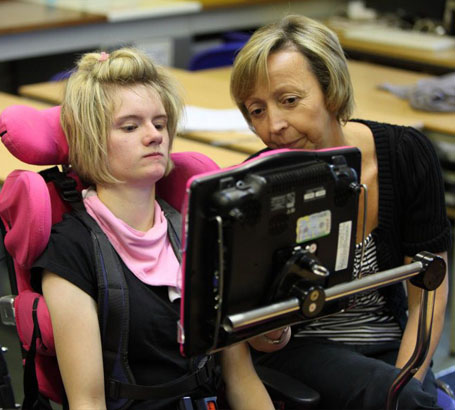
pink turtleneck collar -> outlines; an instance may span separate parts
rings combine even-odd
[[[145,232],[136,230],[115,216],[100,200],[95,190],[91,189],[83,191],[83,202],[88,213],[99,225],[120,257],[133,274],[143,282],[150,285],[159,286],[167,285],[173,287],[180,288],[180,265],[175,255],[167,235],[167,221],[158,203],[155,200],[155,209],[154,224],[152,228]]]

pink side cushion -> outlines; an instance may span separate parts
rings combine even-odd
[[[161,180],[157,184],[157,195],[162,198],[175,208],[180,211],[182,207],[187,181],[192,176],[210,171],[219,169],[219,166],[211,159],[205,155],[197,152],[181,152],[177,153],[172,153],[171,156],[175,166],[169,175]]]
[[[37,310],[37,317],[40,329],[41,338],[38,338],[36,347],[38,353],[50,356],[55,356],[55,347],[52,326],[48,309],[44,299],[43,295],[29,290],[25,290],[16,297],[14,303],[17,329],[20,339],[26,350],[29,350],[32,339],[34,325],[32,312],[35,299],[38,299]]]
[[[68,146],[66,138],[60,125],[60,107],[58,106],[42,110],[38,110],[32,107],[23,105],[16,105],[5,108],[0,115],[0,134],[2,134],[2,141],[8,150],[16,157],[26,163],[37,165],[68,164]]]
[[[42,177],[36,172],[16,170],[8,176],[0,192],[0,215],[7,230],[4,240],[5,246],[17,264],[23,268],[29,269],[36,259],[42,253],[48,242],[51,229],[51,208],[48,188]]]

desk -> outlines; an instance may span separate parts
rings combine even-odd
[[[431,137],[435,134],[442,134],[447,140],[455,142],[455,113],[431,113],[414,110],[409,104],[407,100],[402,100],[388,92],[376,89],[376,85],[386,81],[396,84],[410,85],[427,76],[414,72],[356,61],[348,61],[354,87],[356,106],[354,117],[417,127],[422,129]],[[230,68],[221,68],[191,72],[177,69],[169,69],[172,75],[179,81],[183,88],[183,94],[187,104],[211,108],[235,108],[230,98],[229,87]],[[194,132],[185,133],[184,137],[192,139],[219,147],[223,146],[247,154],[251,154],[265,147],[259,138],[251,135],[229,132]],[[60,104],[63,93],[64,83],[41,83],[21,87],[19,92],[24,96],[56,104]],[[449,216],[455,220],[455,209],[448,208]]]
[[[351,39],[343,35],[346,29],[357,24],[345,19],[336,19],[334,18],[324,22],[336,32],[343,47],[348,54],[364,54],[373,57],[380,57],[389,61],[394,61],[404,63],[410,68],[414,68],[430,69],[441,72],[446,72],[455,70],[455,48],[439,51],[425,51],[399,46],[389,44],[385,45],[370,42],[366,40]]]
[[[79,11],[66,9],[45,7],[44,5],[9,0],[11,1],[0,1],[0,14],[2,17],[0,20],[0,36],[43,30],[97,23],[106,21],[106,17],[102,14],[90,13]]]
[[[177,80],[181,86],[181,92],[184,98],[186,104],[219,109],[234,108],[229,92],[229,79],[230,69],[207,70],[208,76],[205,71],[197,72],[191,72],[184,70],[172,68],[168,70]],[[224,146],[236,151],[248,154],[256,152],[266,146],[258,138],[253,135],[247,135],[239,133],[227,132],[195,132],[184,133],[184,137],[217,146]],[[56,105],[61,103],[64,89],[64,82],[48,82],[22,86],[19,90],[20,95]]]
[[[102,20],[80,21],[76,24],[57,23],[50,25],[38,21],[32,26],[17,20],[13,27],[5,31],[0,31],[0,61],[9,61],[17,59],[91,49],[115,47],[128,43],[134,44],[149,43],[154,40],[183,38],[190,39],[198,34],[217,33],[227,30],[243,29],[260,26],[286,13],[297,13],[320,18],[328,16],[337,6],[337,0],[320,0],[268,1],[264,4],[252,0],[243,2],[242,7],[227,0],[223,6],[219,0],[219,7],[203,8],[199,11],[182,9],[181,13],[169,13],[165,15],[147,16],[141,19],[137,16],[128,19],[108,22],[105,15]],[[1,12],[2,17],[11,15],[14,1],[6,1]],[[46,6],[39,4],[33,4],[42,14]],[[32,8],[32,3],[26,6]]]
[[[376,85],[386,81],[396,84],[410,85],[427,76],[423,74],[404,70],[355,61],[349,61],[349,68],[354,86],[356,105],[354,117],[413,126],[429,132],[435,132],[455,137],[455,113],[431,113],[414,110],[409,104],[407,100],[402,100],[390,93],[376,88]],[[182,86],[186,104],[212,108],[235,108],[229,93],[229,87],[230,67],[190,72],[177,69],[170,69],[171,74],[179,81]],[[226,133],[191,132],[184,136],[194,138],[217,145],[224,145],[248,153],[252,153],[265,146],[255,136]],[[22,86],[19,91],[24,96],[38,99],[56,104],[60,103],[63,90],[63,83],[41,83],[37,84]]]
[[[178,137],[174,140],[173,149],[174,152],[193,151],[201,152],[214,160],[219,166],[224,167],[234,165],[242,162],[248,156],[244,153],[238,152],[225,148],[213,146],[196,141]],[[49,166],[36,166],[27,164],[17,159],[12,155],[9,152],[1,142],[0,144],[0,183],[3,183],[9,173],[15,169],[22,169],[34,171],[39,171]],[[0,92],[0,111],[9,106],[19,104],[28,105],[40,109],[49,108],[51,104],[25,98],[15,96]]]

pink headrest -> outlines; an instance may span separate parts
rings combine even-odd
[[[60,107],[58,106],[43,110],[39,110],[29,106],[21,105],[14,105],[4,109],[0,116],[0,133],[2,136],[2,141],[8,150],[17,158],[26,163],[37,165],[45,165],[68,164],[68,146],[66,138],[60,125]]]
[[[51,227],[51,208],[48,188],[41,175],[34,172],[15,170],[7,177],[0,192],[0,215],[8,232],[5,236],[5,247],[17,263],[23,268],[28,269],[42,252],[48,243]]]

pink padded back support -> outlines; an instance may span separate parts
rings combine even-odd
[[[44,165],[67,164],[68,160],[68,147],[66,138],[60,125],[60,106],[54,107],[48,109],[40,110],[24,105],[15,105],[5,108],[2,112],[0,118],[0,134],[2,134],[2,141],[8,150],[17,158],[26,163],[37,165]]]

